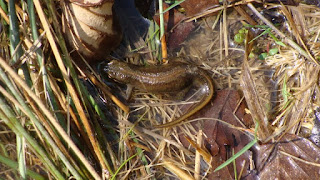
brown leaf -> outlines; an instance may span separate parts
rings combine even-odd
[[[219,0],[187,0],[180,4],[185,10],[187,15],[189,16],[193,16],[194,15],[199,14],[204,11],[211,8],[216,6],[219,5]]]
[[[268,127],[268,120],[267,113],[265,109],[260,101],[259,94],[256,88],[255,82],[254,82],[252,74],[250,70],[249,65],[247,61],[244,61],[243,64],[242,72],[240,82],[244,95],[250,111],[252,115],[255,120],[259,121],[259,132],[260,130],[259,136],[262,139],[264,139],[270,135],[270,133]]]
[[[248,60],[249,52],[250,54],[253,44],[253,43],[248,44],[248,43],[246,45],[246,46],[244,59],[242,67],[242,71],[240,79],[240,83],[245,99],[247,103],[253,119],[259,122],[258,131],[258,137],[262,139],[263,140],[267,138],[270,134],[268,118],[268,114],[267,110],[264,105],[262,99],[263,96],[261,96],[257,88],[252,72],[251,72]],[[253,35],[249,30],[246,41],[247,42],[249,42],[253,37]]]
[[[227,90],[222,91],[218,91],[212,105],[205,109],[204,108],[205,114],[201,117],[215,118],[221,120],[226,123],[232,125],[236,127],[244,128],[235,117],[235,115],[238,119],[243,120],[245,116],[245,104],[241,103],[235,114],[233,112],[236,108],[240,100],[240,97],[237,91]],[[220,154],[224,157],[226,157],[226,153],[227,149],[225,149],[224,145],[230,145],[232,149],[235,145],[235,140],[239,145],[240,140],[241,132],[235,129],[231,128],[225,124],[214,120],[204,120],[204,127],[203,132],[207,135],[208,139],[214,139],[220,147]],[[251,126],[250,125],[251,121],[252,122],[250,117],[246,117],[245,121],[241,123]]]
[[[264,145],[260,146],[258,153],[257,167],[261,179],[318,179],[320,175],[320,150],[317,146],[307,139],[294,135],[287,134],[280,139],[279,143],[271,144]]]
[[[246,128],[236,119],[238,118],[242,123],[248,127],[252,126],[252,121],[250,116],[245,114],[245,109],[246,105],[243,101],[238,108],[238,104],[241,98],[237,91],[227,90],[224,91],[218,91],[215,99],[212,106],[207,112],[208,114],[204,116],[207,117],[216,118],[221,120],[226,123],[210,120],[205,120],[204,125],[205,129],[203,130],[207,137],[207,141],[215,141],[219,148],[219,155],[224,161],[228,159],[232,156],[232,149],[234,149],[234,154],[240,150],[252,140],[242,132],[236,129],[231,127],[232,125],[233,127]],[[249,167],[248,167],[251,156],[251,152],[247,151],[236,160],[236,164],[237,172],[240,172],[242,167],[245,166],[244,172],[241,177],[249,175]],[[229,173],[233,176],[234,174],[233,165],[228,166]],[[212,168],[215,168],[221,164],[221,163],[214,164]],[[243,165],[244,160],[247,164]],[[225,123],[229,124],[231,125],[226,125]],[[218,172],[212,173],[214,174]]]
[[[243,101],[239,106],[238,104],[241,98],[237,91],[233,90],[225,90],[221,91],[218,91],[214,100],[192,117],[189,119],[200,118],[211,118],[203,121],[202,127],[203,131],[206,135],[206,147],[211,153],[214,159],[212,162],[212,168],[214,169],[221,164],[226,160],[232,156],[232,149],[234,149],[234,154],[240,150],[252,140],[249,137],[249,136],[240,131],[236,129],[236,127],[245,129],[245,126],[249,127],[253,124],[250,116],[245,114],[245,104]],[[247,176],[250,172],[248,167],[251,156],[251,152],[248,151],[239,157],[236,161],[237,172],[240,172],[242,167],[245,166],[245,171],[242,176]],[[216,172],[211,174],[210,177],[225,179],[228,179],[234,175],[232,164],[227,167],[229,168],[225,168],[221,171]],[[186,147],[189,145],[181,135],[181,141]],[[198,126],[199,122],[193,122],[194,128],[198,129],[199,125]],[[244,160],[247,163],[243,164]],[[241,123],[237,120],[238,118],[241,122]]]
[[[171,10],[165,13],[164,14],[164,19],[165,31],[168,33],[166,37],[167,41],[168,48],[174,49],[178,47],[185,40],[189,34],[195,27],[193,23],[194,22],[186,22],[182,21],[187,17],[181,13],[174,9],[171,9]],[[154,19],[159,25],[160,23],[159,17],[157,14],[155,17],[154,15]],[[168,8],[168,4],[163,3],[163,8],[164,10]]]

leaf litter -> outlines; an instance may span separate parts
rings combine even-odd
[[[219,19],[220,15],[209,16],[200,21],[198,27],[182,45],[179,52],[174,51],[170,52],[198,64],[212,73],[217,91],[215,97],[209,105],[177,127],[171,129],[155,130],[162,135],[163,139],[156,140],[160,146],[157,150],[157,157],[168,158],[175,163],[177,168],[181,168],[184,172],[194,173],[192,169],[196,164],[191,154],[201,151],[203,158],[200,162],[204,177],[210,179],[228,179],[232,178],[259,179],[291,178],[296,177],[310,179],[319,176],[318,161],[316,154],[320,149],[299,132],[308,123],[314,124],[314,110],[318,103],[318,67],[309,56],[316,57],[318,50],[316,36],[317,18],[310,15],[315,12],[315,8],[304,4],[296,7],[289,7],[289,11],[294,13],[289,24],[281,19],[289,15],[287,12],[283,13],[283,7],[272,4],[267,5],[273,9],[272,13],[281,14],[275,18],[284,23],[277,26],[286,36],[293,37],[293,41],[297,41],[298,46],[292,48],[289,44],[278,42],[282,40],[274,29],[268,30],[270,35],[263,35],[254,41],[252,50],[246,52],[243,45],[232,42],[232,37],[225,41],[221,31],[223,24]],[[233,155],[254,139],[254,124],[258,121],[259,125],[257,135],[259,142],[239,157],[234,163],[219,171],[213,173],[214,169]],[[242,19],[236,17],[236,12],[229,12],[227,21],[230,30],[228,37],[237,34],[236,29],[243,27]],[[278,48],[278,53],[269,55],[263,60],[257,59],[258,53],[267,52],[273,48]],[[164,111],[165,115],[159,115],[170,119],[170,114],[178,112],[183,113],[184,108],[177,109],[172,103],[173,109]],[[302,25],[290,29],[297,35],[290,36],[286,30],[295,25],[298,20]],[[203,142],[197,145],[197,135],[201,129],[203,133]],[[149,110],[154,114],[146,118],[157,117],[161,109],[156,110]],[[252,26],[251,30],[255,30],[255,36],[265,30]],[[210,164],[205,156],[209,153],[213,157]],[[228,43],[228,55],[226,56],[224,43]],[[172,140],[185,147],[185,149],[180,149]],[[245,52],[247,53],[248,60],[243,62]],[[258,18],[254,18],[260,24],[264,24]],[[179,171],[167,169],[175,174]],[[234,89],[238,91],[224,90],[227,88]],[[272,148],[272,153],[266,150]],[[305,42],[306,37],[311,40]],[[308,170],[312,171],[308,177]],[[142,126],[149,127],[148,123]],[[293,12],[306,12],[299,14]],[[252,11],[250,17],[254,17]],[[301,51],[305,52],[301,57]]]

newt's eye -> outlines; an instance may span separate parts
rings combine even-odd
[[[105,75],[108,75],[109,70],[109,66],[104,66],[103,69],[102,73]]]
[[[101,70],[101,74],[102,74],[104,78],[109,78],[113,79],[116,75],[116,73],[119,71],[117,70],[112,66],[109,65],[109,63],[105,65],[104,65]]]

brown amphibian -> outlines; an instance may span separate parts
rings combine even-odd
[[[113,80],[122,84],[150,92],[155,93],[167,93],[178,92],[183,90],[190,86],[202,87],[203,94],[199,102],[190,107],[189,111],[178,118],[170,122],[164,124],[153,126],[159,128],[167,128],[175,126],[201,109],[211,100],[214,94],[214,86],[212,80],[206,71],[194,65],[185,63],[177,60],[173,60],[169,63],[164,65],[158,66],[151,65],[149,66],[140,66],[131,64],[124,62],[114,60],[110,62],[104,67],[103,71]]]

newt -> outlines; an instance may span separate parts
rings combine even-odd
[[[204,93],[199,102],[191,106],[188,112],[182,115],[178,118],[170,122],[164,124],[158,125],[153,126],[159,128],[166,128],[173,127],[194,114],[208,104],[212,98],[214,94],[214,86],[211,78],[206,71],[194,65],[185,63],[175,60],[171,61],[167,64],[159,66],[152,65],[148,66],[140,66],[127,63],[116,60],[111,60],[103,69],[103,73],[106,73],[108,77],[119,83],[136,88],[142,90],[153,93],[167,93],[178,92],[190,86],[201,87],[203,88]]]

